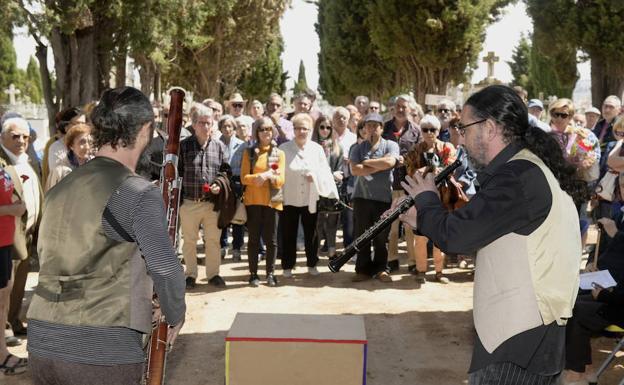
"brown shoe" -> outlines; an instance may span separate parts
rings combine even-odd
[[[354,282],[362,282],[371,279],[371,278],[369,275],[360,273],[356,273],[352,278],[351,281]]]
[[[381,271],[375,275],[375,279],[377,279],[382,282],[387,283],[392,282],[392,279],[388,273],[384,271]]]

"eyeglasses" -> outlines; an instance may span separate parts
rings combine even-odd
[[[28,140],[30,136],[31,135],[25,134],[12,134],[12,138],[13,140],[17,140],[21,138],[25,140]]]
[[[459,132],[461,136],[465,136],[465,132],[467,127],[481,123],[486,121],[488,119],[483,119],[464,125],[460,123],[457,124],[456,128]]]
[[[451,110],[446,108],[445,108],[438,109],[438,112],[441,113],[447,113],[451,112]]]
[[[320,125],[319,128],[319,130],[331,130],[331,126],[325,125]]]
[[[243,108],[243,104],[241,103],[233,103],[232,106],[234,108]]]
[[[261,127],[256,130],[259,132],[271,132],[273,131],[273,127]]]
[[[201,125],[212,125],[212,122],[210,121],[197,121],[196,124]]]
[[[624,131],[613,131],[613,134],[616,136],[624,136]]]
[[[438,130],[434,128],[422,128],[422,131],[425,133],[434,133]]]
[[[295,125],[294,130],[303,131],[308,131],[308,128],[303,126],[296,126]]]
[[[571,116],[571,114],[559,112],[553,112],[551,115],[555,118],[567,119],[567,118]]]

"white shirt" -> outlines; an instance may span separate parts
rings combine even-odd
[[[54,170],[58,164],[67,158],[68,149],[66,147],[63,139],[59,139],[50,145],[48,152],[48,164],[49,170]]]
[[[13,183],[21,183],[23,192],[23,197],[27,212],[27,217],[26,230],[29,230],[35,223],[39,213],[40,207],[40,197],[39,192],[38,177],[35,171],[29,164],[29,156],[25,153],[17,156],[0,144],[5,152],[9,157],[14,168],[19,176],[19,180]],[[18,217],[16,221],[20,220]]]
[[[347,159],[349,158],[349,153],[351,146],[357,142],[357,135],[352,132],[347,128],[346,128],[344,133],[343,134],[343,135],[338,137],[338,142],[343,152],[344,158]]]
[[[281,145],[280,148],[285,154],[285,161],[286,165],[285,176],[285,183],[283,187],[283,193],[284,199],[283,204],[298,207],[303,207],[307,206],[310,213],[316,213],[316,203],[320,196],[327,196],[333,198],[338,198],[337,190],[323,148],[318,144],[309,140],[302,149],[292,140]],[[314,182],[309,182],[307,178],[308,175],[312,176]]]

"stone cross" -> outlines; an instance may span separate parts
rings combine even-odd
[[[499,61],[499,57],[494,55],[496,54],[492,51],[489,51],[487,55],[483,58],[483,62],[486,62],[488,65],[488,78],[493,78],[494,76],[494,63],[498,62]]]
[[[17,89],[13,83],[11,83],[8,89],[4,90],[4,93],[9,95],[10,103],[10,105],[15,105],[16,103],[16,95],[18,95],[22,92],[18,89]]]

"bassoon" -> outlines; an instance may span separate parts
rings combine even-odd
[[[393,210],[382,216],[380,220],[378,221],[350,244],[343,252],[330,260],[328,264],[330,271],[336,273],[363,247],[368,247],[369,243],[379,234],[388,227],[402,214],[411,208],[416,203],[413,197],[409,196],[402,201],[400,205]],[[435,178],[435,182],[436,186],[444,182],[458,167],[462,165],[464,156],[464,150],[460,147],[458,150],[456,159],[453,163],[442,170]]]
[[[167,134],[164,152],[164,159],[161,171],[160,185],[165,206],[169,237],[174,249],[176,249],[177,239],[178,212],[182,179],[178,174],[178,163],[180,136],[182,127],[183,105],[185,93],[182,89],[175,88],[170,91],[171,98],[167,123]],[[154,322],[148,348],[148,356],[145,375],[145,385],[164,385],[166,357],[168,348],[167,337],[169,326],[166,322],[163,314]]]

